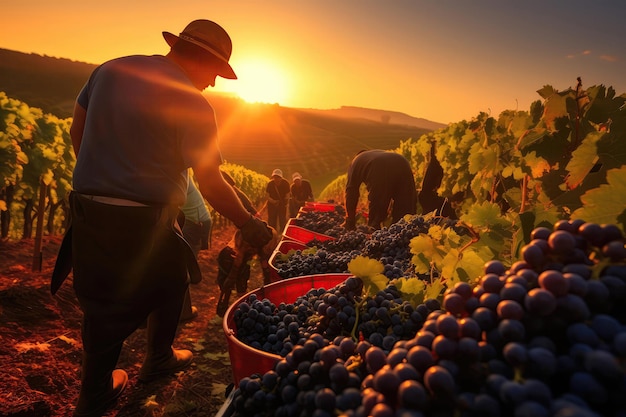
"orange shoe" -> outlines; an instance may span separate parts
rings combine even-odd
[[[123,369],[115,369],[112,373],[111,378],[112,384],[110,389],[105,392],[96,395],[90,394],[87,400],[84,393],[80,398],[73,414],[74,417],[100,417],[107,411],[115,406],[119,397],[126,387],[128,380],[128,375]]]
[[[166,376],[171,375],[183,370],[189,366],[193,359],[193,353],[188,350],[180,350],[172,349],[172,355],[168,358],[164,360],[156,360],[156,361],[146,358],[139,373],[138,380],[144,383],[147,383]]]

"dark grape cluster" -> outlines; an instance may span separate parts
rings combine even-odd
[[[345,209],[342,205],[336,204],[333,211],[301,211],[293,221],[294,225],[301,227],[314,232],[323,234],[334,237],[340,236],[345,230],[341,226],[345,220],[346,213]]]
[[[348,272],[347,266],[350,260],[359,255],[378,260],[384,265],[384,274],[390,279],[418,276],[412,271],[410,244],[411,239],[420,234],[427,233],[431,225],[438,224],[447,227],[453,227],[457,233],[466,233],[466,229],[459,226],[456,221],[444,218],[428,218],[416,215],[401,219],[388,227],[373,231],[369,229],[358,228],[353,231],[345,231],[335,239],[323,241],[313,240],[306,245],[318,248],[321,256],[307,252],[296,252],[288,258],[275,259],[273,265],[281,278],[288,278],[310,274]],[[431,279],[430,275],[417,277],[425,279]]]
[[[353,298],[360,307],[360,340],[338,332],[317,333],[331,328],[331,318],[326,316],[326,327],[310,328],[292,345],[292,350],[267,373],[243,378],[234,394],[234,414],[240,416],[371,416],[548,417],[624,417],[626,412],[626,248],[621,231],[614,226],[564,220],[549,228],[536,228],[520,260],[508,267],[498,260],[488,262],[477,285],[461,282],[446,291],[442,303],[431,299],[414,308],[402,301],[392,285],[369,299]],[[395,335],[394,312],[398,312],[402,323],[413,322],[406,331],[411,335],[384,342],[372,334]],[[327,308],[343,304],[326,292],[321,297]],[[389,325],[365,336],[372,321]]]
[[[278,274],[281,278],[290,278],[304,275],[308,275],[332,273],[343,273],[348,272],[348,263],[357,256],[361,255],[361,252],[357,250],[332,252],[321,248],[313,253],[309,251],[297,250],[287,257],[278,257],[274,258],[272,265],[276,270]]]
[[[343,282],[328,290],[323,288],[312,289],[292,303],[283,303],[276,305],[265,299],[260,299],[253,293],[234,310],[234,323],[237,330],[236,337],[245,344],[262,351],[285,356],[298,344],[303,342],[307,335],[317,333],[329,340],[339,336],[349,336],[369,341],[373,345],[389,351],[398,340],[410,339],[422,325],[426,316],[433,310],[439,309],[439,304],[434,299],[415,308],[407,301],[402,299],[394,285],[389,285],[374,296],[362,295],[363,283],[360,278],[350,277]]]

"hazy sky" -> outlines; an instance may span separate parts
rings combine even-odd
[[[280,103],[285,106],[329,109],[347,105],[399,111],[443,123],[469,119],[484,111],[496,116],[504,109],[528,110],[530,103],[540,98],[536,91],[548,83],[560,91],[576,85],[576,77],[581,76],[584,87],[600,84],[614,87],[618,94],[626,93],[626,0],[248,0],[188,0],[184,1],[140,0],[0,0],[0,47],[96,64],[115,57],[130,54],[166,54],[167,47],[160,33],[164,30],[177,34],[193,19],[204,18],[216,21],[230,33],[234,46],[231,62],[240,79],[235,81],[218,79],[215,90],[239,92],[245,99]]]

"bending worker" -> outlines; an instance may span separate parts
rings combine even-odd
[[[345,191],[346,211],[346,220],[343,226],[350,231],[356,228],[356,209],[359,198],[359,189],[361,184],[365,183],[368,193],[369,210],[368,217],[368,226],[379,230],[382,224],[388,217],[390,203],[393,203],[391,214],[393,224],[407,214],[416,214],[417,196],[414,178],[409,161],[400,154],[394,152],[381,150],[368,150],[359,152],[354,158],[349,166]]]

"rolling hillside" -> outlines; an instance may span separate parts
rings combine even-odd
[[[281,168],[288,178],[294,171],[298,171],[313,184],[315,194],[319,192],[327,183],[346,171],[349,162],[358,150],[375,148],[388,149],[396,148],[402,140],[418,137],[427,132],[445,126],[434,122],[391,111],[350,107],[327,110],[289,108],[271,104],[249,104],[239,98],[217,93],[207,93],[208,98],[214,106],[220,128],[221,149],[225,160],[267,175],[275,168]],[[4,91],[7,95],[62,118],[70,117],[75,97],[96,65],[56,58],[0,49],[0,91]]]

